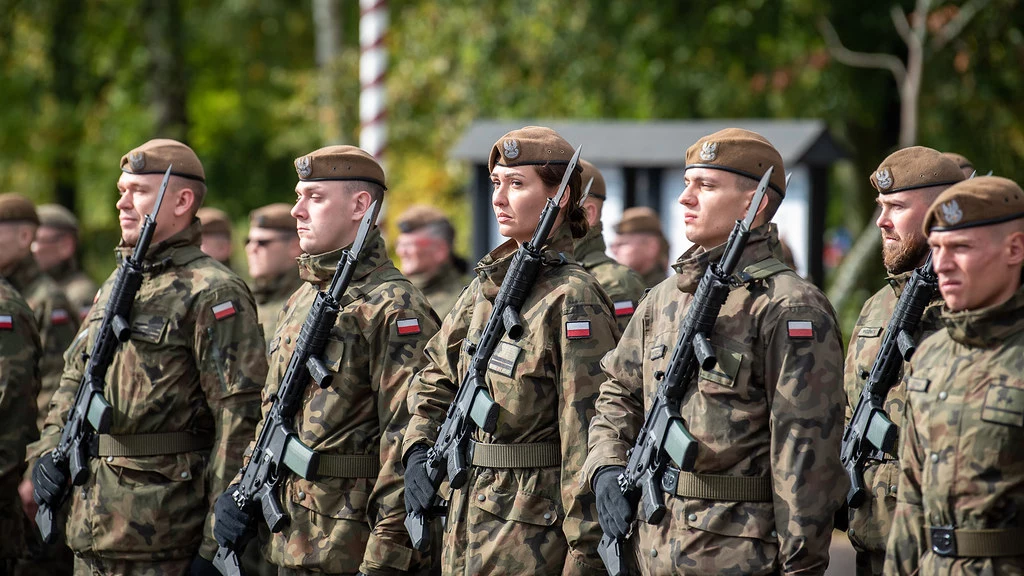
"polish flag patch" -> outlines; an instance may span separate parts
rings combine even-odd
[[[590,321],[572,321],[566,323],[566,334],[569,339],[576,339],[589,338],[591,335],[591,326]]]
[[[0,315],[0,330],[13,330],[13,320],[12,316],[8,315]]]
[[[788,334],[790,338],[813,338],[813,324],[809,321],[788,321],[787,324]]]
[[[54,309],[51,313],[50,320],[52,325],[62,325],[67,324],[70,320],[70,316],[67,310],[61,309]]]
[[[419,334],[421,330],[420,324],[417,318],[413,318],[409,319],[399,319],[396,323],[398,335],[412,335]]]
[[[212,312],[217,320],[222,320],[233,316],[238,312],[232,301],[226,301],[212,307]]]
[[[632,301],[628,300],[618,301],[614,302],[614,312],[616,317],[631,315],[634,313],[634,305]]]

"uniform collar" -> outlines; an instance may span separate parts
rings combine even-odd
[[[335,274],[337,266],[344,251],[350,248],[351,244],[341,248],[318,255],[303,254],[297,259],[299,275],[302,280],[318,286],[330,282]],[[361,253],[358,259],[353,276],[353,281],[361,279],[370,274],[374,270],[389,261],[384,241],[379,229],[375,227],[368,233]]]
[[[290,294],[302,284],[297,269],[292,269],[284,273],[270,278],[263,278],[253,279],[253,295],[259,303],[265,302],[273,298],[278,295],[286,294]]]
[[[968,346],[981,347],[990,347],[995,346],[1024,329],[1024,285],[1005,302],[989,307],[972,311],[952,312],[944,308],[941,317],[950,337],[955,341]]]
[[[576,257],[585,268],[601,261],[607,258],[606,252],[607,248],[603,235],[603,224],[599,221],[596,225],[590,226],[586,235],[575,242],[574,252]]]
[[[897,299],[900,297],[914,271],[913,270],[898,274],[888,274],[887,281]],[[932,299],[928,306],[942,305],[943,301],[940,293],[937,289]]]
[[[433,288],[449,284],[456,280],[460,275],[454,264],[449,260],[441,265],[433,274],[420,274],[408,275],[407,277],[414,286],[425,292]]]
[[[38,265],[33,256],[30,254],[16,263],[11,271],[5,278],[16,290],[24,295],[25,291],[42,273]]]
[[[705,251],[702,247],[695,245],[682,254],[673,266],[677,274],[676,281],[680,291],[688,293],[694,293],[709,264],[719,260],[723,255],[725,248],[724,243],[709,250]],[[781,260],[783,256],[776,225],[771,223],[752,230],[747,244],[739,260],[736,271],[741,271],[748,266],[771,257]]]
[[[70,258],[56,264],[46,271],[46,272],[50,277],[59,282],[74,275],[79,272],[80,268],[74,258]]]
[[[201,241],[201,226],[198,218],[194,218],[189,226],[168,238],[156,244],[150,246],[143,260],[147,271],[157,273],[166,266],[172,264],[180,266],[204,256],[200,249]],[[126,258],[132,255],[135,247],[126,245],[123,240],[115,250],[119,265]]]
[[[491,299],[496,295],[504,279],[513,258],[519,247],[515,240],[510,239],[483,257],[474,269],[477,276],[480,280],[481,288],[486,298]],[[560,227],[554,230],[542,252],[542,257],[545,264],[563,263],[573,258],[574,250],[569,224],[563,223]]]

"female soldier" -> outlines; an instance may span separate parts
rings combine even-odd
[[[588,574],[604,570],[596,550],[601,534],[592,500],[580,499],[577,475],[585,459],[587,430],[602,377],[599,362],[619,337],[609,300],[594,278],[571,259],[574,238],[582,237],[588,229],[584,211],[579,207],[581,175],[578,167],[570,177],[568,193],[562,196],[561,209],[545,248],[545,263],[521,309],[523,335],[516,341],[504,335],[487,365],[486,385],[500,409],[495,432],[474,431],[469,476],[464,486],[452,493],[442,552],[444,574]],[[423,463],[472,357],[466,350],[478,342],[517,247],[531,239],[546,201],[556,195],[574,149],[551,128],[529,127],[507,133],[492,147],[489,163],[493,185],[492,202],[500,234],[510,239],[479,261],[475,277],[426,348],[428,365],[411,384],[409,398],[411,418],[403,446],[406,465],[406,508],[421,514],[428,509],[431,491]]]

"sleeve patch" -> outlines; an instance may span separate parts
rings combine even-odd
[[[9,315],[0,315],[0,330],[13,330],[13,317]]]
[[[633,314],[635,309],[632,301],[628,300],[618,301],[614,302],[614,312],[616,317],[631,315]]]
[[[50,323],[55,326],[67,324],[71,319],[69,314],[67,310],[63,309],[55,309],[51,311],[50,319]]]
[[[518,360],[523,349],[504,341],[498,344],[488,364],[488,369],[492,371],[507,377],[512,377]]]
[[[789,338],[800,339],[807,339],[813,337],[813,324],[809,321],[787,321],[787,327]]]
[[[420,334],[421,330],[420,324],[418,318],[412,318],[410,319],[399,319],[396,323],[398,335],[411,335]]]
[[[213,306],[211,309],[217,321],[233,316],[238,312],[233,302],[229,300]]]
[[[589,338],[591,335],[591,325],[589,320],[587,321],[574,321],[566,322],[566,336],[570,339],[580,339]]]

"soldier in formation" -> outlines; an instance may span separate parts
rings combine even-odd
[[[212,207],[201,207],[196,215],[201,224],[201,250],[213,259],[226,267],[231,268],[232,242],[232,224],[229,216],[222,210]]]
[[[641,276],[647,288],[652,288],[665,279],[668,265],[668,243],[663,233],[659,216],[655,211],[647,207],[633,207],[625,210],[620,221],[614,228],[616,236],[611,246],[611,251],[616,260],[632,269]]]
[[[32,249],[33,254],[42,271],[55,280],[75,309],[80,321],[84,319],[91,307],[98,287],[80,267],[77,258],[79,235],[79,226],[77,218],[65,207],[55,204],[45,204],[37,208],[40,223]]]
[[[302,253],[296,229],[296,220],[291,214],[291,204],[275,203],[250,212],[250,226],[245,248],[249,272],[252,279],[252,290],[257,304],[258,316],[267,341],[271,340],[276,332],[278,316],[291,295],[302,285],[296,260]]]
[[[418,205],[409,208],[398,219],[397,226],[399,230],[396,247],[396,253],[400,260],[400,270],[424,293],[440,319],[446,317],[467,283],[464,271],[460,266],[465,264],[453,254],[454,229],[447,217],[439,210],[430,206]]]

